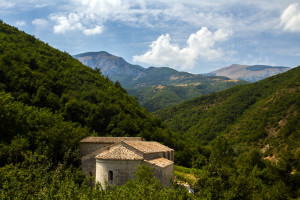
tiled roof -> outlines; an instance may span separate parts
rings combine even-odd
[[[123,141],[142,141],[145,139],[141,137],[87,137],[83,139],[79,142],[82,143],[117,143]]]
[[[82,157],[82,160],[86,160],[88,159],[95,158],[95,156],[96,156],[104,151],[105,151],[109,149],[116,144],[111,144],[107,146],[97,150],[89,154]]]
[[[157,159],[149,160],[145,160],[145,162],[158,166],[162,168],[166,167],[170,165],[174,164],[174,162],[170,160],[163,158],[155,158]]]
[[[137,150],[146,154],[149,153],[164,152],[168,151],[172,151],[173,149],[170,148],[157,142],[149,141],[124,141],[122,142],[132,147]]]
[[[143,158],[139,155],[125,147],[121,144],[117,144],[112,146],[105,151],[102,152],[96,156],[96,159],[113,160],[143,160]]]

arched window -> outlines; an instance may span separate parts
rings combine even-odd
[[[113,181],[113,171],[109,171],[108,175],[108,179],[109,181]]]

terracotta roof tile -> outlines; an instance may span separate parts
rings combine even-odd
[[[87,137],[83,139],[79,142],[82,143],[117,143],[123,141],[144,141],[144,138],[140,137]]]
[[[163,158],[155,158],[157,159],[149,160],[145,160],[145,162],[158,166],[162,168],[169,166],[173,164],[174,164],[174,162],[170,160]]]
[[[151,141],[122,141],[126,144],[132,147],[137,150],[146,154],[149,153],[164,152],[168,151],[172,151],[174,150],[170,148],[157,142]]]
[[[125,147],[121,144],[117,144],[112,146],[105,151],[102,152],[96,156],[96,159],[115,160],[143,160],[143,158],[139,155]]]

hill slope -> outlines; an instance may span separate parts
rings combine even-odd
[[[207,94],[225,89],[235,85],[241,84],[246,82],[235,80],[231,80],[226,77],[212,77],[188,73],[184,72],[180,72],[170,68],[164,67],[159,68],[153,67],[146,69],[136,65],[132,65],[126,62],[123,58],[112,55],[106,52],[90,52],[81,54],[73,56],[84,64],[93,68],[99,68],[103,75],[107,76],[114,81],[119,81],[124,88],[128,90],[129,94],[138,98],[139,103],[149,111],[151,112],[166,107],[177,104],[183,101],[205,94]]]
[[[128,90],[128,93],[138,98],[139,103],[150,112],[153,112],[157,110],[175,105],[179,103],[190,99],[222,90],[232,87],[243,82],[229,79],[225,77],[208,77],[210,78],[201,82],[176,84],[172,85],[157,85],[140,88],[136,89]]]
[[[234,64],[217,70],[207,73],[211,75],[224,76],[228,77],[232,79],[237,79],[244,80],[250,82],[255,82],[274,75],[285,72],[291,68],[278,66],[257,65],[250,66],[248,65],[240,65]]]
[[[11,94],[15,101],[20,102],[27,106],[32,106],[38,108],[45,108],[54,113],[62,117],[64,121],[68,121],[88,127],[90,133],[97,135],[126,136],[141,136],[149,139],[161,141],[171,133],[168,130],[161,126],[160,122],[147,113],[145,109],[141,108],[135,99],[128,95],[124,89],[119,84],[115,84],[107,78],[99,74],[99,72],[84,65],[68,54],[59,51],[40,41],[29,35],[1,22],[0,25],[0,40],[1,44],[0,51],[0,90]],[[1,141],[9,142],[18,132],[9,133],[10,127],[6,127],[6,129],[2,129]],[[171,142],[168,138],[165,142]]]
[[[280,157],[280,151],[286,148],[295,152],[300,152],[299,146],[300,108],[300,66],[285,73],[277,75],[255,83],[233,87],[224,91],[194,99],[173,107],[156,112],[155,115],[159,117],[170,126],[172,130],[186,136],[196,143],[206,144],[213,140],[218,136],[222,135],[228,137],[232,144],[240,145],[244,143],[266,150],[266,155],[275,155]]]

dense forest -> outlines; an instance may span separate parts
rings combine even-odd
[[[99,70],[94,70],[82,64],[67,53],[55,49],[34,37],[6,24],[1,21],[0,26],[0,135],[0,198],[25,198],[33,199],[40,198],[45,199],[50,198],[82,198],[89,199],[89,195],[107,195],[112,197],[120,193],[124,189],[113,188],[111,192],[98,191],[86,186],[84,177],[80,171],[78,152],[79,141],[86,136],[140,136],[150,140],[158,141],[174,148],[180,139],[157,119],[153,118],[145,109],[141,108],[135,99],[127,94],[118,82],[114,83],[103,76]],[[165,195],[156,188],[157,195]],[[182,190],[169,190],[175,194]],[[128,183],[133,187],[139,183]],[[146,187],[154,187],[152,183]],[[123,192],[130,192],[128,188]]]
[[[192,160],[185,160],[184,165],[195,168],[202,169],[198,174],[199,178],[196,187],[202,195],[210,198],[273,199],[286,199],[300,197],[300,167],[300,75],[300,66],[287,72],[263,80],[259,82],[245,85],[236,86],[221,92],[199,97],[176,106],[158,111],[154,115],[160,117],[173,131],[188,138],[191,145],[185,152],[177,152],[185,154],[181,157],[193,155]],[[240,194],[235,194],[238,190]]]
[[[245,84],[245,81],[232,80],[226,77],[220,77],[222,76],[214,77],[207,77],[199,75],[192,75],[196,77],[189,78],[185,78],[182,82],[174,83],[171,82],[166,85],[155,85],[133,89],[128,89],[128,94],[137,97],[138,101],[142,107],[146,108],[146,110],[150,112],[154,112],[160,109],[176,105],[184,101],[186,101],[202,95],[206,95],[215,92],[221,91],[239,84]],[[177,77],[183,77],[185,74],[181,72],[183,75]]]
[[[164,122],[152,116],[137,103],[136,99],[128,95],[118,82],[114,83],[103,76],[99,70],[86,67],[67,53],[59,51],[32,36],[0,21],[0,28],[0,199],[7,199],[216,199],[297,199],[300,195],[300,186],[299,162],[300,158],[299,139],[299,67],[288,72],[254,84],[237,86],[231,89],[195,99],[174,107],[156,113]],[[136,179],[129,181],[124,186],[112,186],[106,190],[102,190],[101,186],[89,187],[90,180],[81,173],[78,155],[78,141],[87,135],[100,136],[139,136],[161,142],[175,149],[175,161],[180,165],[192,168],[197,181],[191,184],[196,194],[189,194],[187,190],[176,184],[171,188],[165,188],[155,179],[150,168],[142,165],[137,172]]]

